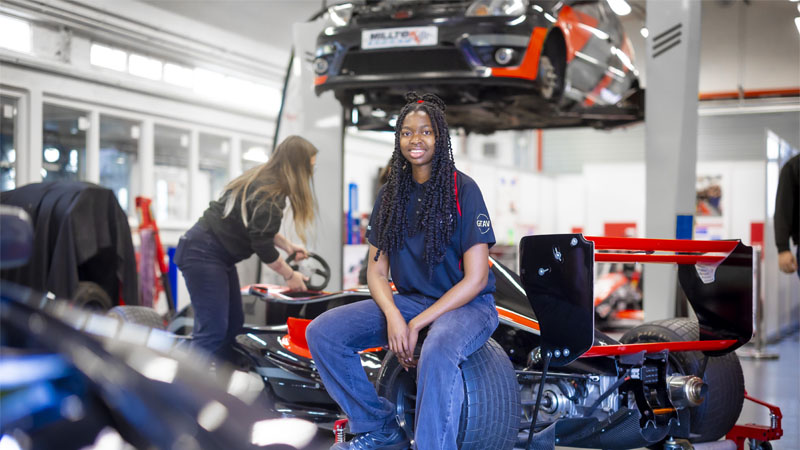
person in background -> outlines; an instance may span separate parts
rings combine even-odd
[[[317,206],[313,195],[312,176],[318,150],[307,140],[298,136],[290,136],[278,145],[268,162],[252,168],[228,183],[219,199],[212,201],[197,223],[180,238],[176,251],[175,260],[184,277],[191,299],[195,317],[192,346],[223,358],[227,357],[232,343],[242,326],[244,320],[238,275],[235,264],[256,253],[267,266],[282,276],[290,289],[296,291],[306,290],[306,277],[294,270],[279,256],[278,247],[300,260],[308,256],[304,246],[293,243],[279,233],[287,198],[292,210],[296,233],[304,243]]]
[[[800,153],[785,163],[780,172],[775,206],[774,223],[774,229],[776,245],[779,253],[778,262],[780,270],[786,273],[797,272],[800,277],[798,265],[800,258]],[[790,248],[790,236],[797,248],[797,255],[793,255]]]
[[[455,168],[447,123],[444,118],[445,105],[440,98],[429,93],[421,97],[411,92],[397,119],[394,150],[388,182],[380,191],[372,213],[368,234],[370,249],[368,264],[368,286],[373,299],[336,307],[318,316],[306,329],[306,338],[318,371],[327,391],[348,416],[350,431],[357,434],[350,442],[334,444],[332,450],[405,449],[411,442],[397,422],[395,406],[388,400],[377,395],[362,366],[357,352],[366,348],[388,346],[405,370],[417,370],[417,405],[415,423],[415,447],[421,449],[455,449],[464,392],[460,365],[486,342],[499,323],[494,301],[495,281],[487,263],[489,247],[496,243],[480,188],[473,180]],[[422,329],[428,329],[417,360],[415,352]],[[389,270],[398,293],[394,295],[389,282]]]

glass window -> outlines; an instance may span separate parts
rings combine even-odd
[[[230,140],[227,138],[201,133],[199,137],[199,161],[200,177],[197,185],[198,193],[198,197],[201,201],[204,208],[210,200],[218,198],[229,180]]]
[[[88,117],[86,112],[49,104],[44,104],[43,111],[43,146],[42,175],[43,181],[70,180],[85,180],[85,169],[86,135],[90,125]]]
[[[141,130],[139,122],[103,115],[100,118],[100,148],[99,153],[100,175],[100,184],[112,190],[115,194],[122,208],[130,215],[135,215],[134,197],[140,192],[138,180],[140,179],[138,156],[139,139]]]
[[[241,148],[242,170],[245,171],[249,169],[265,162],[269,159],[269,155],[271,154],[270,145],[264,142],[257,142],[255,141],[241,140]]]
[[[188,220],[188,163],[190,140],[190,131],[188,130],[160,125],[156,125],[154,131],[154,178],[156,186],[154,203],[155,213],[157,221],[181,221]]]
[[[16,144],[17,105],[18,99],[6,96],[0,96],[0,191],[13,190],[16,186]]]

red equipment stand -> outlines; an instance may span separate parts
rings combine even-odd
[[[333,430],[334,436],[334,443],[341,443],[345,442],[345,430],[348,423],[348,419],[340,419],[335,422]]]
[[[727,433],[726,439],[735,441],[738,450],[744,450],[744,445],[746,440],[753,440],[757,443],[761,443],[779,439],[783,435],[782,426],[782,414],[780,408],[752,397],[745,391],[745,398],[753,402],[769,408],[771,421],[770,426],[766,426],[754,424],[736,425]],[[750,448],[753,449],[758,448],[751,443]]]
[[[146,197],[136,196],[135,203],[139,218],[139,230],[152,230],[155,242],[156,258],[160,275],[161,284],[165,293],[167,300],[167,304],[170,315],[175,312],[175,306],[171,286],[169,279],[169,273],[167,264],[165,261],[165,253],[161,242],[158,228],[151,208],[152,200]]]

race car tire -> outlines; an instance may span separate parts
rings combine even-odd
[[[693,435],[691,442],[704,442],[715,441],[722,437],[734,426],[742,409],[744,398],[744,378],[740,362],[735,353],[731,352],[727,355],[709,358],[703,378],[709,389],[705,399],[701,405],[690,409],[691,419],[690,430]],[[626,332],[620,339],[623,344],[636,343],[680,341],[695,341],[699,339],[699,327],[697,322],[684,318],[674,318],[643,324]],[[699,374],[702,367],[704,356],[701,352],[686,351],[670,353],[669,358],[674,371],[684,374]]]
[[[117,306],[110,309],[106,315],[122,322],[138,324],[157,329],[166,330],[164,319],[152,308],[141,306]]]
[[[511,450],[516,442],[520,424],[521,407],[518,386],[514,369],[506,353],[496,341],[489,339],[481,348],[467,358],[461,366],[464,385],[464,401],[461,412],[457,442],[460,450]],[[385,356],[376,384],[379,395],[395,403],[399,421],[409,437],[413,435],[415,406],[416,402],[416,371],[405,371],[398,361],[393,352],[389,351]],[[418,355],[421,346],[418,344],[416,354]]]
[[[99,285],[90,281],[80,281],[71,302],[74,305],[92,311],[105,312],[112,308],[113,304],[112,300],[103,288]]]

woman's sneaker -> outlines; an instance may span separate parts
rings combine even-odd
[[[393,450],[404,450],[408,449],[410,442],[405,433],[400,426],[386,430],[377,430],[364,433],[358,434],[350,441],[333,445],[330,450],[370,450],[374,449]]]

